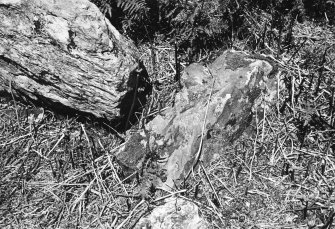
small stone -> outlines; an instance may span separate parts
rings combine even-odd
[[[199,211],[197,206],[193,203],[184,199],[180,198],[173,198],[175,197],[166,199],[164,204],[155,208],[150,214],[140,219],[134,228],[137,229],[147,228],[154,229],[204,229],[209,228],[209,224],[204,219],[199,216]]]

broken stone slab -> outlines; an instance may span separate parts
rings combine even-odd
[[[94,4],[87,0],[0,0],[0,91],[6,91],[24,99],[40,102],[53,108],[68,108],[93,115],[99,118],[113,119],[118,116],[127,115],[131,108],[130,104],[134,101],[134,94],[138,96],[147,93],[149,87],[146,80],[145,70],[138,60],[139,52],[133,43],[121,35],[104,16]]]
[[[242,52],[232,51],[226,51],[211,63],[207,65],[196,63],[192,64],[186,68],[182,76],[182,90],[176,94],[174,106],[167,109],[147,124],[144,130],[139,131],[130,136],[125,145],[121,148],[116,157],[119,163],[130,171],[145,170],[158,178],[152,182],[156,186],[168,189],[172,189],[183,181],[198,160],[202,161],[207,165],[213,158],[213,153],[199,150],[209,142],[213,130],[220,131],[225,138],[227,144],[235,141],[250,125],[254,108],[264,100],[271,101],[275,93],[275,82],[274,77],[275,68],[267,61]]]
[[[133,227],[136,229],[148,228],[155,229],[204,229],[209,228],[209,224],[205,220],[199,216],[199,211],[198,206],[193,203],[182,198],[176,198],[175,197],[166,199],[164,204],[154,208],[150,214],[140,219],[138,223]]]

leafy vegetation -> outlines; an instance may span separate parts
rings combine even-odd
[[[334,0],[320,0],[316,1],[310,0],[284,0],[276,1],[254,0],[243,0],[239,1],[233,0],[197,0],[193,1],[181,0],[164,0],[160,1],[156,0],[128,0],[124,1],[118,0],[93,0],[111,20],[112,24],[137,43],[150,42],[157,42],[168,39],[171,44],[177,43],[183,53],[188,57],[190,61],[197,60],[196,56],[205,51],[209,51],[214,50],[219,47],[233,47],[236,39],[240,40],[249,37],[249,47],[255,49],[257,45],[263,45],[266,39],[271,39],[270,45],[276,43],[279,53],[284,46],[289,44],[292,39],[292,29],[296,22],[302,22],[308,18],[309,20],[328,21],[330,25],[335,23]]]

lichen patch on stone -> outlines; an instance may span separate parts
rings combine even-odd
[[[199,64],[193,64],[186,68],[182,80],[184,87],[176,96],[174,107],[165,110],[164,115],[159,115],[149,123],[147,129],[151,135],[155,136],[156,153],[161,157],[159,165],[159,169],[166,170],[166,180],[163,186],[170,189],[184,178],[191,169],[198,158],[196,158],[201,142],[206,146],[208,142],[214,141],[210,146],[223,146],[237,139],[247,128],[250,124],[252,116],[252,109],[261,94],[266,91],[264,85],[270,81],[265,80],[268,76],[270,65],[264,65],[263,61],[248,59],[248,55],[242,52],[237,52],[227,51],[215,60],[208,68],[211,73],[205,72],[206,67]],[[224,140],[222,144],[217,144],[213,139],[207,139],[208,132],[213,131],[223,136]],[[209,163],[214,154],[206,151],[205,146],[203,156],[205,163]],[[206,113],[207,102],[210,102],[207,114]],[[205,122],[205,129],[202,128]],[[204,137],[201,136],[204,131]],[[211,82],[214,82],[213,87]]]

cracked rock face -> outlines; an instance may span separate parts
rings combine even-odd
[[[176,94],[174,107],[167,109],[146,125],[146,131],[140,131],[130,136],[124,147],[120,149],[117,158],[120,164],[132,171],[142,169],[145,163],[145,158],[152,156],[153,165],[150,171],[155,173],[157,180],[155,184],[167,189],[172,189],[176,184],[180,184],[189,173],[196,162],[200,160],[207,164],[212,160],[215,152],[205,151],[210,140],[211,131],[220,131],[225,138],[225,142],[229,144],[238,138],[246,129],[252,120],[253,109],[264,100],[270,101],[275,93],[274,67],[267,61],[261,60],[242,52],[226,51],[212,63],[206,66],[196,63],[186,67],[182,77],[182,90]]]
[[[52,106],[59,105],[93,115],[99,118],[112,119],[119,116],[128,111],[122,107],[122,99],[129,96],[129,92],[136,90],[143,91],[144,84],[140,72],[146,71],[140,65],[137,59],[139,55],[138,51],[132,42],[126,39],[115,29],[94,4],[86,0],[0,0],[0,91],[12,92],[17,96],[30,100],[42,102]]]

